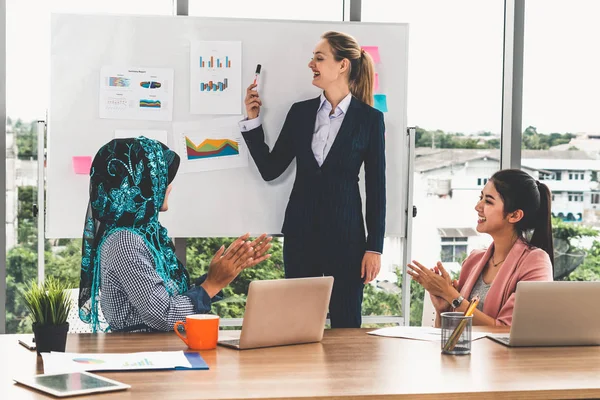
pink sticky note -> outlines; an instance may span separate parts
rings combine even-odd
[[[380,61],[379,51],[378,46],[363,46],[361,47],[365,52],[369,53],[375,63],[379,63]]]
[[[379,89],[379,80],[378,73],[375,73],[374,82],[374,91],[378,91]]]
[[[73,169],[76,175],[77,174],[84,174],[89,175],[91,167],[92,161],[92,157],[90,156],[73,156],[72,159]]]

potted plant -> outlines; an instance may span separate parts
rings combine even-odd
[[[70,299],[66,285],[51,277],[45,280],[45,282],[39,285],[33,280],[23,293],[25,305],[29,311],[37,349],[37,353],[55,351],[65,352],[67,334],[69,327],[67,320],[70,309]]]

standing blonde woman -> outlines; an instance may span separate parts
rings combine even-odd
[[[363,287],[377,276],[380,269],[385,227],[386,198],[385,173],[384,118],[381,112],[373,108],[374,65],[370,56],[364,52],[353,37],[340,32],[326,32],[317,44],[308,66],[312,72],[312,84],[323,90],[319,97],[293,104],[275,145],[271,151],[265,143],[260,116],[261,99],[253,84],[248,87],[245,99],[247,118],[239,124],[251,154],[264,180],[269,181],[280,177],[295,157],[297,167],[295,180],[286,211],[283,227],[285,272],[287,278],[309,277],[327,275],[335,278],[330,307],[331,327],[360,327]],[[358,174],[364,162],[366,193],[366,218],[363,217]]]

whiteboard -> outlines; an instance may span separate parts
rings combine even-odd
[[[408,26],[404,24],[381,24],[357,22],[322,22],[226,19],[172,16],[130,16],[53,14],[51,26],[51,84],[48,126],[46,238],[81,238],[89,193],[89,176],[74,173],[72,162],[74,156],[93,156],[101,146],[113,138],[115,130],[163,130],[169,132],[169,147],[176,149],[172,134],[175,124],[201,126],[224,116],[190,114],[190,43],[200,40],[242,41],[242,89],[252,82],[256,64],[262,64],[261,82],[262,116],[268,145],[273,147],[288,111],[294,102],[319,96],[319,90],[311,85],[312,74],[307,66],[315,45],[323,33],[329,30],[343,31],[356,37],[362,46],[379,46],[381,62],[376,65],[381,93],[386,94],[389,111],[386,115],[387,203],[386,235],[404,237],[407,173],[406,101],[407,85]],[[263,182],[251,158],[247,167],[190,174],[177,174],[169,200],[169,211],[161,214],[160,219],[172,237],[213,237],[236,236],[246,232],[279,234],[295,173],[295,161],[281,177],[271,182]],[[169,68],[174,70],[174,93],[172,121],[99,119],[99,94],[100,69],[106,66]],[[243,104],[243,93],[240,93],[240,111]],[[364,195],[364,181],[361,176],[361,190]]]

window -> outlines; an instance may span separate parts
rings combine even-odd
[[[550,171],[546,172],[541,172],[540,170],[539,177],[539,181],[544,180],[557,181],[561,180],[561,175],[562,175],[560,171]]]
[[[7,121],[6,172],[7,176],[6,241],[7,258],[6,333],[29,332],[31,328],[29,319],[24,317],[25,311],[18,293],[31,280],[37,278],[37,216],[33,214],[33,204],[37,203],[38,180],[37,165],[37,128],[34,121],[44,118],[48,109],[49,85],[50,43],[48,39],[51,13],[108,13],[131,14],[173,15],[173,0],[112,0],[92,1],[70,0],[7,0],[6,5],[6,16],[0,15],[6,22],[6,89]],[[81,257],[81,240],[48,240],[45,267],[46,276],[55,275],[74,288],[78,288]]]
[[[591,196],[591,204],[600,204],[600,194],[598,193],[592,193]]]
[[[442,244],[441,249],[441,262],[457,262],[461,263],[466,257],[467,253],[467,237],[442,237],[441,240]]]
[[[569,202],[583,202],[583,193],[568,193],[568,198]]]
[[[586,175],[582,172],[576,171],[573,171],[569,172],[569,180],[584,180],[584,175]]]
[[[302,20],[317,20],[340,21],[343,19],[344,7],[342,0],[314,0],[292,1],[270,0],[223,0],[219,1],[193,0],[189,0],[189,16],[195,16],[216,17],[239,18],[289,19]]]
[[[500,153],[499,149],[501,125],[504,12],[504,0],[479,1],[475,0],[448,1],[444,0],[362,0],[362,22],[408,23],[410,32],[407,113],[408,126],[417,126],[415,168],[413,201],[420,211],[413,225],[411,257],[425,265],[433,265],[440,260],[440,250],[446,259],[457,260],[460,253],[467,253],[466,242],[455,244],[441,242],[439,229],[458,228],[471,222],[475,226],[477,215],[474,209],[482,187],[499,167]],[[411,285],[411,323],[419,325],[423,299],[422,288]],[[428,196],[430,179],[449,179],[449,196]],[[492,242],[488,235],[476,236],[476,245],[483,247]],[[453,272],[458,272],[458,265],[453,265]],[[452,234],[446,237],[466,237]]]

